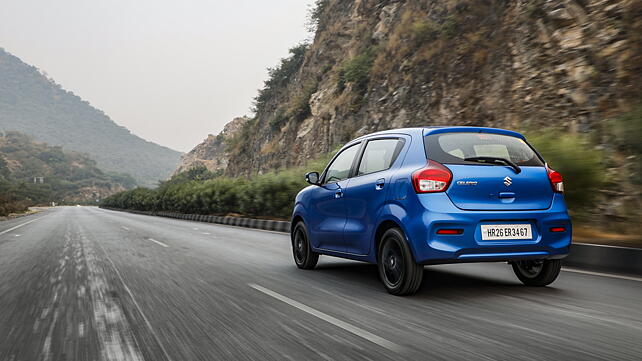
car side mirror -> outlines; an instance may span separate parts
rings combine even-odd
[[[317,172],[310,172],[305,174],[305,180],[310,184],[314,185],[318,185],[319,183],[319,173]]]

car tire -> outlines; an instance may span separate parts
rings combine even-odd
[[[403,295],[411,295],[415,293],[421,285],[423,277],[423,266],[416,263],[402,231],[397,228],[391,228],[384,233],[380,242],[377,263],[380,277],[385,287],[390,294],[402,296]]]
[[[559,274],[561,269],[561,260],[557,259],[552,260],[538,260],[516,261],[512,262],[513,271],[522,283],[528,286],[535,286],[540,287],[548,285],[555,281]]]
[[[293,257],[298,268],[309,270],[314,268],[318,262],[319,254],[313,251],[310,244],[307,229],[303,222],[298,222],[294,228],[291,238],[292,242]]]

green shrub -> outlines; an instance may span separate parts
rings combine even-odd
[[[255,100],[254,106],[256,111],[263,109],[269,101],[273,99],[276,96],[279,89],[283,89],[288,83],[301,66],[305,57],[305,53],[309,47],[308,43],[303,43],[294,47],[289,50],[290,56],[281,60],[279,64],[276,67],[268,69],[268,78],[264,83],[264,87],[259,92]]]
[[[300,93],[299,93],[291,100],[287,114],[287,117],[299,122],[305,119],[311,115],[311,111],[309,102],[312,95],[317,91],[318,87],[318,82],[314,81],[310,81],[305,85]]]
[[[309,11],[307,22],[307,27],[308,31],[314,33],[318,30],[323,29],[322,22],[324,13],[328,6],[330,0],[316,0],[313,6]]]
[[[605,167],[603,163],[603,153],[592,146],[585,137],[565,133],[556,129],[549,129],[528,137],[529,142],[540,152],[551,168],[561,173],[564,179],[565,197],[571,210],[580,213],[594,204],[595,198],[604,181]]]
[[[270,127],[274,130],[278,130],[282,128],[288,120],[288,116],[286,115],[286,111],[282,109],[278,109],[272,117],[270,118],[269,123]]]
[[[12,213],[21,213],[27,211],[28,209],[26,202],[18,200],[12,199],[10,196],[0,195],[0,216],[6,216]]]
[[[257,118],[255,117],[243,123],[239,131],[232,137],[228,137],[225,139],[226,143],[225,146],[227,152],[234,153],[248,144],[255,130],[255,126],[257,123]]]
[[[616,136],[615,141],[621,148],[639,155],[642,155],[642,105],[633,111],[615,120],[614,131]]]
[[[375,60],[378,50],[376,47],[372,47],[363,53],[354,57],[343,64],[339,72],[338,88],[342,91],[345,87],[345,84],[350,83],[354,84],[355,90],[362,92],[366,91],[370,78],[370,72]]]
[[[414,39],[417,43],[422,43],[433,40],[437,38],[440,32],[439,27],[436,23],[430,20],[425,20],[423,21],[416,22],[411,26],[412,35]]]
[[[634,183],[638,184],[642,184],[642,105],[633,111],[615,120],[613,128],[614,130],[614,142],[620,149],[634,156],[633,170],[635,174],[632,178]]]
[[[533,0],[529,2],[528,3],[526,10],[526,14],[531,18],[535,19],[545,17],[546,15],[545,11],[542,8],[544,1],[542,0]]]
[[[454,16],[448,16],[442,24],[440,30],[440,34],[448,38],[453,38],[456,34],[458,29],[458,25],[457,21]]]
[[[443,23],[439,24],[429,19],[418,21],[412,24],[411,29],[412,39],[418,44],[420,44],[434,40],[441,36],[451,38],[456,35],[458,28],[458,24],[456,18],[451,15],[446,17]]]

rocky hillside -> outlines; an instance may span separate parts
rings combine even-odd
[[[140,185],[152,186],[168,177],[179,163],[180,153],[144,140],[134,135],[127,129],[114,123],[107,115],[72,93],[65,90],[34,67],[26,64],[16,57],[0,48],[0,131],[19,131],[34,137],[39,141],[53,145],[62,146],[66,149],[86,153],[96,160],[99,167],[104,170],[131,174]]]
[[[105,173],[96,167],[96,163],[85,155],[73,152],[65,151],[60,147],[54,147],[34,142],[32,138],[18,132],[8,132],[4,134],[0,133],[0,203],[13,202],[22,202],[27,205],[42,204],[48,204],[53,201],[71,203],[95,203],[96,199],[106,197],[134,186],[135,182],[131,177],[122,175]]]
[[[229,140],[233,138],[241,128],[242,125],[250,119],[246,117],[237,117],[225,125],[224,129],[216,136],[209,134],[207,138],[193,149],[181,157],[181,162],[178,168],[174,172],[173,176],[191,169],[203,167],[212,172],[218,172],[223,173],[227,167],[229,159],[229,154],[226,149]]]
[[[638,0],[563,0],[558,1],[444,0],[369,1],[365,0],[319,0],[311,16],[317,28],[313,44],[292,48],[290,57],[270,71],[270,78],[256,100],[256,117],[245,124],[232,144],[227,174],[234,176],[257,174],[275,168],[298,165],[359,135],[383,129],[419,125],[482,125],[525,130],[556,126],[567,132],[593,132],[606,141],[611,136],[604,120],[629,112],[642,98],[642,2]]]

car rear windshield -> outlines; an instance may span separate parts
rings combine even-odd
[[[520,166],[544,166],[544,162],[532,148],[526,142],[519,138],[512,136],[488,133],[458,132],[460,133],[442,133],[429,135],[424,139],[426,154],[427,158],[446,164],[472,164],[479,165],[480,163],[473,161],[468,161],[464,159],[480,157],[501,158],[506,159]]]

